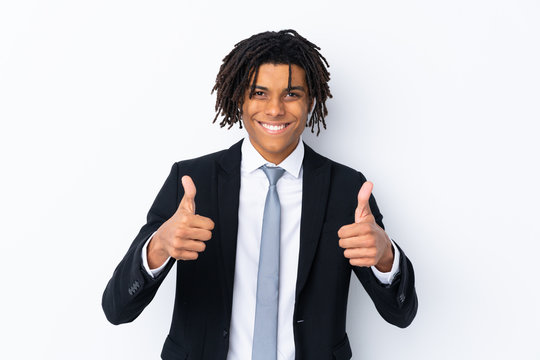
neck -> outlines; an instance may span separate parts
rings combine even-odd
[[[276,165],[278,165],[286,159],[297,147],[299,143],[299,139],[293,144],[286,149],[280,152],[271,152],[265,151],[257,146],[250,138],[250,142],[257,152],[267,161]]]

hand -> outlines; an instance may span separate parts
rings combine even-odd
[[[339,242],[339,246],[345,249],[344,256],[349,259],[350,265],[367,267],[375,265],[380,272],[390,272],[393,262],[393,256],[392,246],[389,237],[382,228],[377,225],[371,211],[369,204],[369,200],[373,187],[371,182],[366,181],[362,186],[358,194],[358,205],[355,212],[355,223],[343,226],[338,230]]]
[[[192,180],[189,176],[182,176],[182,184],[184,191],[184,195],[177,210],[171,218],[161,225],[150,242],[147,251],[149,268],[156,268],[160,266],[170,257],[180,260],[193,260],[197,259],[200,252],[204,251],[206,246],[205,241],[210,240],[212,235],[211,231],[214,227],[214,223],[211,219],[195,214],[195,203],[196,187]]]

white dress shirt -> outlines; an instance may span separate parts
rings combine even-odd
[[[258,265],[264,207],[269,184],[266,176],[260,167],[264,165],[275,166],[264,159],[246,138],[242,143],[241,182],[239,198],[237,247],[229,344],[228,360],[242,360],[251,358],[255,315]],[[293,330],[293,319],[300,239],[300,225],[301,213],[304,146],[301,138],[299,144],[291,154],[278,165],[286,171],[276,184],[281,206],[280,271],[278,315],[278,360],[295,360],[295,348]],[[393,243],[394,253],[394,262],[390,272],[383,273],[372,267],[375,276],[384,284],[390,284],[398,270],[400,253]],[[142,250],[143,265],[148,273],[153,277],[158,275],[166,265],[167,261],[158,269],[150,269],[147,262],[146,249],[151,237]]]

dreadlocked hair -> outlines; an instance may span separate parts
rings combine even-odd
[[[330,75],[327,69],[329,65],[325,58],[319,52],[320,48],[303,37],[293,30],[289,29],[276,32],[265,32],[254,35],[236,44],[231,52],[224,59],[216,78],[216,83],[211,92],[217,91],[217,96],[215,108],[216,115],[213,121],[214,123],[220,115],[224,117],[220,124],[221,128],[229,124],[228,130],[237,122],[242,129],[242,114],[241,109],[246,90],[250,88],[250,99],[255,88],[259,66],[265,64],[285,64],[289,66],[288,91],[291,87],[291,64],[301,67],[305,72],[309,95],[316,102],[306,126],[311,128],[311,132],[317,125],[317,136],[319,135],[321,124],[326,129],[325,117],[328,113],[325,100],[332,97],[328,84]]]

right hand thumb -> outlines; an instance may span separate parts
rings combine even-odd
[[[181,180],[184,191],[184,195],[179,205],[178,209],[191,214],[195,214],[195,202],[196,188],[194,183],[190,176],[185,175],[187,176],[183,176]]]

